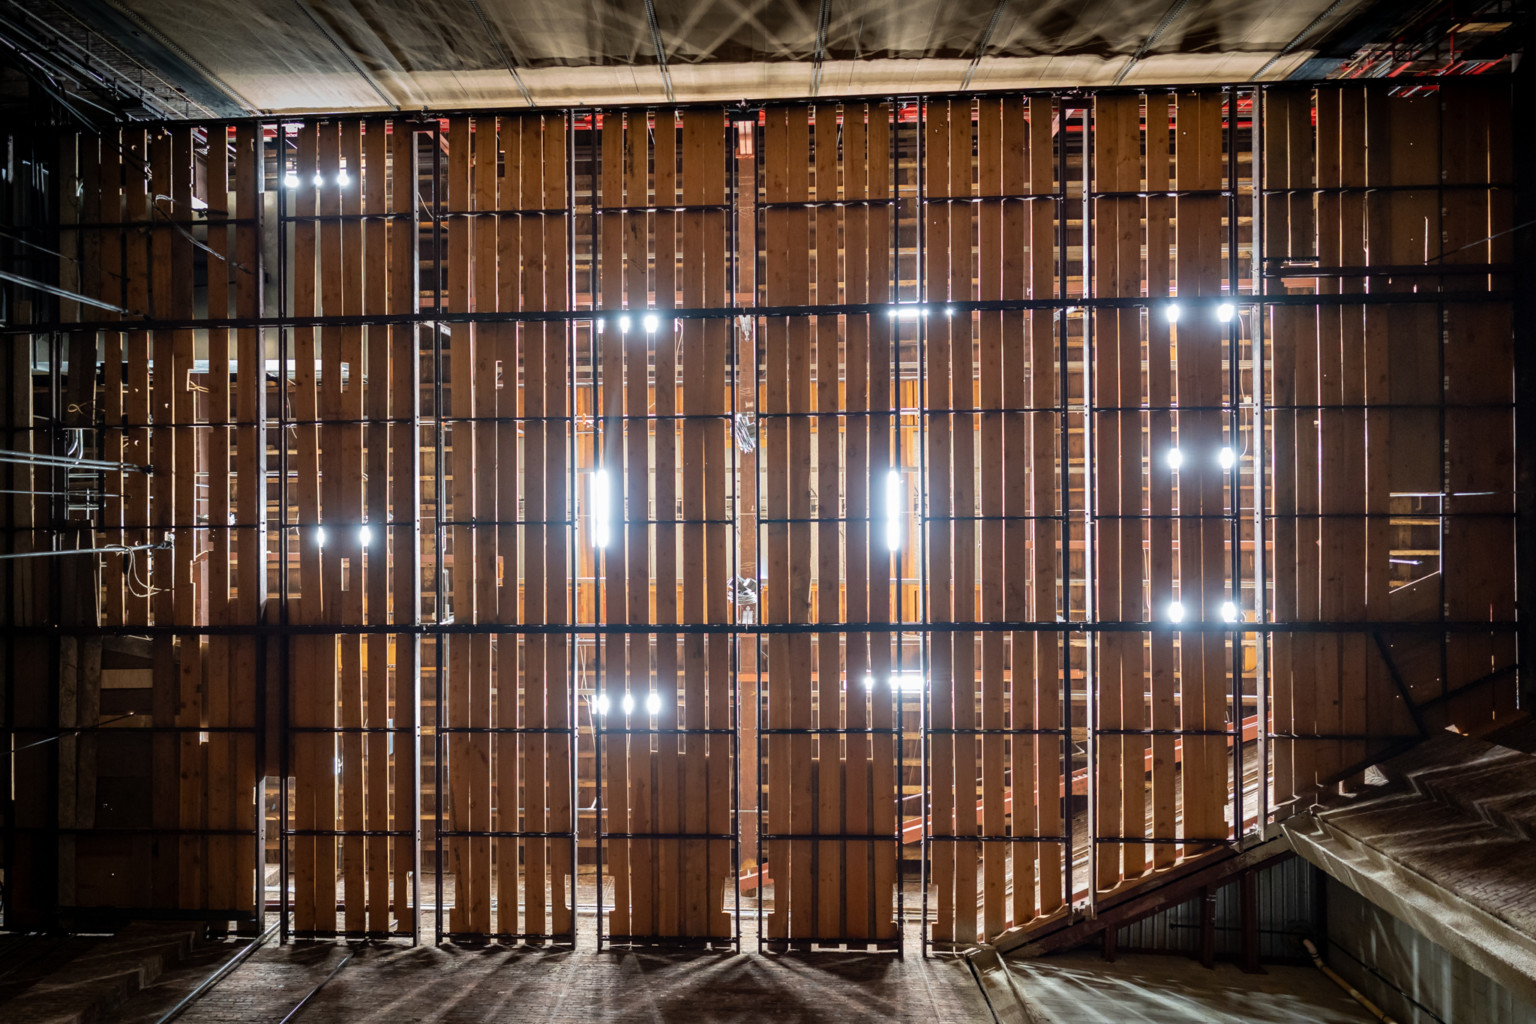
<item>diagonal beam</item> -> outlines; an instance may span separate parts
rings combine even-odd
[[[644,6],[659,70],[661,75],[668,104],[676,104],[676,99],[670,74],[666,63],[665,50],[656,17],[653,0],[644,0]]]
[[[374,77],[357,61],[352,52],[326,23],[315,12],[306,0],[294,0],[295,5],[300,9],[314,26],[328,40],[354,72],[356,72],[389,107],[397,111],[401,109],[400,105],[389,96]]]
[[[961,83],[960,90],[965,91],[969,89],[974,75],[996,29],[1004,10],[1008,5],[1009,0],[998,0],[988,25],[977,45],[975,52]]]
[[[1141,61],[1168,28],[1177,18],[1187,4],[1187,0],[1175,0],[1151,33],[1134,54],[1121,68],[1112,82],[1112,87],[1120,85],[1134,66]]]
[[[1252,80],[1259,81],[1275,64],[1288,55],[1313,33],[1322,23],[1330,17],[1344,4],[1347,0],[1334,0],[1336,1],[1304,28],[1252,76]]]
[[[821,0],[820,5],[813,57],[813,72],[810,94],[813,98],[818,95],[825,53],[827,29],[830,15],[830,0]]]
[[[482,29],[494,48],[504,66],[512,78],[527,104],[531,107],[536,105],[533,97],[501,43],[499,34],[493,30],[478,0],[465,0],[478,19]]]

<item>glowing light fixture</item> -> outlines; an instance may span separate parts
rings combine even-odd
[[[323,526],[318,526],[315,531],[316,543],[317,547],[323,548],[326,540],[326,533]]]
[[[1216,307],[1216,315],[1217,319],[1223,322],[1227,322],[1231,320],[1235,309],[1231,303],[1222,303]]]
[[[628,715],[633,712],[635,703],[633,697],[630,693],[626,692],[621,701],[621,706],[624,714]]]
[[[618,319],[619,327],[621,332],[627,332],[630,327],[630,319],[628,315],[621,315]]]
[[[1165,308],[1165,316],[1168,323],[1174,323],[1178,322],[1180,310],[1178,305],[1174,303],[1169,303]]]
[[[1181,622],[1184,616],[1184,608],[1181,602],[1175,601],[1169,604],[1167,608],[1168,619],[1172,622]]]
[[[1223,469],[1231,469],[1235,464],[1236,460],[1236,456],[1232,447],[1228,446],[1224,446],[1220,451],[1218,456],[1220,465]]]
[[[1235,622],[1238,618],[1238,609],[1234,602],[1230,601],[1225,601],[1222,606],[1222,616],[1224,621],[1229,622]]]
[[[371,529],[369,525],[364,524],[359,529],[359,541],[362,546],[368,546],[371,541]]]
[[[648,714],[653,715],[659,714],[661,709],[661,700],[658,694],[653,691],[646,697],[646,709]]]
[[[1178,470],[1182,464],[1182,455],[1181,450],[1175,447],[1168,450],[1165,457],[1169,469]]]
[[[338,171],[337,178],[337,185],[341,187],[347,187],[350,183],[350,177],[346,169],[343,168]]]
[[[605,715],[608,713],[610,704],[607,694],[598,694],[595,700],[595,709],[599,715]]]
[[[903,490],[901,476],[898,470],[893,469],[888,472],[886,484],[886,510],[885,539],[888,550],[893,552],[899,550],[902,538]]]
[[[658,327],[659,321],[656,315],[652,314],[647,314],[643,319],[644,330],[648,333],[655,333]]]
[[[317,172],[313,178],[313,183],[316,188],[322,187],[324,182],[321,174]]]
[[[606,548],[609,542],[611,533],[611,505],[608,475],[605,469],[598,469],[593,472],[590,485],[591,515],[591,527],[593,546],[600,549]]]
[[[299,188],[299,180],[297,174],[291,170],[285,173],[283,180],[283,187],[290,190]]]

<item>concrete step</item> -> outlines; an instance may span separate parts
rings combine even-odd
[[[1445,733],[1425,741],[1409,751],[1378,766],[1389,780],[1403,784],[1439,803],[1474,816],[1494,826],[1536,842],[1536,756],[1515,749],[1451,733]]]
[[[83,1024],[118,1019],[116,1011],[130,999],[194,953],[202,944],[205,927],[199,923],[165,923],[135,922],[110,937],[76,940],[54,945],[45,937],[37,937],[31,963],[10,984],[0,983],[0,1019],[18,1024]]]

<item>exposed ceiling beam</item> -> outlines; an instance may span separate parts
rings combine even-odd
[[[825,55],[826,36],[830,13],[830,0],[821,0],[820,5],[813,58],[813,71],[810,92],[810,96],[815,97],[819,94],[823,63]]]

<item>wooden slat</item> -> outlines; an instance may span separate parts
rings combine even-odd
[[[954,524],[954,614],[956,621],[975,621],[977,572],[976,487],[976,416],[963,414],[954,416],[953,460],[956,520]],[[978,831],[977,801],[978,745],[974,730],[977,726],[976,636],[972,631],[955,634],[953,656],[955,738],[955,834],[974,837]],[[950,216],[950,277],[947,297],[955,302],[975,299],[974,230],[974,204],[964,203],[953,206]],[[958,314],[944,318],[950,332],[952,403],[957,411],[976,408],[976,374],[973,317]],[[950,194],[963,197],[973,194],[973,114],[970,100],[951,101],[950,130]],[[955,939],[970,945],[977,939],[978,858],[974,848],[961,842],[956,849]]]
[[[707,432],[718,428],[704,419],[710,381],[702,358],[683,359],[681,488],[682,516],[689,524],[682,526],[683,621],[691,623],[705,621],[705,594],[712,577],[719,579],[724,568],[709,563],[706,551],[705,494],[710,482],[704,467]],[[710,807],[708,785],[711,752],[705,737],[685,737],[679,770],[682,791],[681,832],[700,833],[708,831]],[[682,844],[680,930],[685,935],[700,936],[708,933],[711,884],[707,843],[691,840]],[[682,202],[688,206],[703,204],[709,172],[718,170],[707,163],[707,139],[720,133],[719,113],[699,111],[682,115]],[[679,725],[689,729],[706,728],[708,692],[706,638],[694,633],[683,639],[683,713]],[[684,307],[697,308],[704,305],[705,214],[693,210],[681,216],[682,300]],[[706,324],[695,319],[682,323],[681,336],[684,353],[702,352]]]
[[[731,550],[734,531],[726,525],[729,458],[726,446],[731,430],[724,418],[731,413],[726,382],[730,372],[731,324],[717,317],[705,322],[703,364],[699,379],[705,391],[703,411],[708,418],[704,449],[705,483],[704,515],[712,521],[705,529],[706,565],[704,609],[707,623],[722,624],[730,620],[727,583],[734,565]],[[735,641],[717,633],[708,639],[708,728],[719,731],[710,737],[707,773],[708,831],[718,836],[733,832],[732,809],[732,781],[739,762],[733,765],[731,741],[722,731],[733,728],[731,652]],[[728,121],[724,111],[707,109],[698,112],[703,203],[719,206],[727,201],[726,138],[718,126]],[[703,294],[705,306],[719,307],[732,302],[727,275],[727,213],[717,210],[705,214],[703,242]],[[736,860],[731,842],[716,839],[709,844],[705,891],[708,935],[728,937],[734,927],[722,901],[722,879],[731,878]]]
[[[603,326],[601,375],[603,448],[602,467],[608,479],[610,537],[603,555],[603,607],[607,624],[628,623],[627,560],[628,531],[624,527],[624,335],[619,331],[616,312],[623,308],[624,238],[622,214],[606,213],[599,218],[602,309],[610,312]],[[602,792],[604,815],[599,825],[604,832],[625,832],[629,824],[627,736],[615,731],[604,738],[603,763],[606,776]],[[605,208],[624,205],[624,128],[621,114],[604,114],[601,159],[601,203]],[[624,839],[606,842],[607,870],[613,880],[614,898],[606,933],[630,934],[629,847]],[[603,650],[602,693],[610,699],[607,721],[618,725],[621,698],[626,689],[628,638],[621,632],[608,633]]]
[[[389,473],[389,418],[391,414],[391,361],[389,327],[378,325],[366,328],[366,371],[363,409],[370,422],[366,429],[366,488],[364,510],[371,539],[358,556],[365,574],[366,622],[370,625],[387,625],[391,584],[388,571]],[[365,121],[362,142],[364,163],[357,175],[363,183],[363,209],[373,217],[364,224],[364,253],[363,310],[370,314],[390,313],[388,230],[388,165],[389,140],[382,117]],[[366,744],[366,827],[370,830],[390,829],[389,756],[393,737],[387,732],[369,732]],[[366,838],[367,916],[367,933],[379,936],[390,932],[390,839],[381,835]],[[366,726],[371,730],[390,729],[389,635],[375,632],[366,638]]]
[[[768,523],[762,530],[767,550],[766,572],[758,571],[764,592],[764,623],[788,623],[789,531],[783,520],[788,514],[787,420],[782,416],[788,409],[788,325],[784,318],[775,317],[764,320],[765,366],[760,409],[764,416],[762,458],[765,468],[760,507]],[[789,150],[788,111],[782,107],[767,110],[763,136],[763,190],[765,203],[784,203],[789,196],[788,167],[794,157]],[[776,733],[767,738],[767,831],[772,834],[790,833],[790,737]],[[786,840],[767,841],[767,862],[774,876],[774,902],[767,922],[769,939],[785,939],[791,934],[790,847]],[[768,639],[768,685],[760,690],[760,700],[767,699],[769,729],[783,729],[792,725],[788,689],[773,682],[789,667],[789,642],[786,634],[772,632]],[[765,260],[764,301],[770,306],[788,303],[793,287],[786,258]],[[788,211],[779,206],[763,212],[763,248],[768,253],[786,253],[791,241]]]
[[[844,488],[846,621],[868,623],[870,567],[877,562],[870,540],[878,537],[880,514],[874,498],[883,492],[870,479],[870,415],[869,316],[850,315],[845,318],[845,431]],[[845,727],[850,730],[846,744],[844,827],[849,834],[871,833],[870,741],[852,731],[870,727],[869,701],[881,699],[878,685],[865,687],[865,679],[871,679],[867,635],[850,632],[844,636]],[[845,854],[846,934],[852,940],[873,938],[872,861],[875,843],[848,843]],[[842,195],[849,203],[868,198],[870,167],[876,162],[867,151],[869,110],[862,103],[843,106],[842,143]],[[843,271],[844,302],[865,302],[869,295],[869,207],[856,205],[847,207],[843,215],[844,262]]]
[[[420,538],[420,365],[416,326],[404,325],[389,328],[392,415],[398,421],[390,426],[391,475],[390,512],[392,622],[397,625],[415,625],[421,618]],[[397,927],[417,935],[420,911],[413,898],[412,880],[420,881],[421,778],[419,765],[420,641],[413,633],[399,633],[394,639],[394,753],[391,827],[407,833],[396,837],[393,846],[393,904]],[[389,227],[389,312],[404,313],[417,311],[419,303],[416,225],[411,217],[417,209],[417,166],[415,130],[395,120],[390,140],[390,212],[406,216]]]
[[[659,315],[654,339],[654,431],[655,559],[654,580],[657,624],[678,623],[678,525],[677,439],[678,357],[674,324],[668,312],[676,303],[677,234],[676,213],[657,211],[654,229],[655,302]],[[663,839],[656,844],[657,908],[657,934],[673,936],[687,934],[682,927],[680,841]],[[657,737],[655,830],[661,833],[681,833],[678,738],[663,733]],[[654,203],[660,208],[677,204],[677,126],[675,112],[657,111],[653,129]],[[654,725],[663,729],[678,727],[678,634],[661,632],[656,638],[656,693],[661,708]]]
[[[449,433],[450,500],[452,559],[451,599],[454,621],[472,622],[475,614],[475,530],[469,525],[474,515],[474,448],[470,420],[474,415],[472,326],[457,323],[451,327],[448,364],[450,396],[448,414],[453,420]],[[447,678],[438,682],[446,690],[447,726],[452,729],[447,742],[447,828],[462,832],[473,828],[473,780],[474,740],[464,730],[472,726],[473,639],[468,635],[444,639],[448,647]],[[450,120],[447,143],[447,210],[451,214],[447,228],[447,300],[449,309],[466,310],[470,307],[471,246],[470,218],[461,215],[470,209],[471,127],[467,116]],[[477,870],[470,838],[460,834],[447,838],[449,862],[456,888],[448,925],[451,934],[475,933],[483,879]]]
[[[208,330],[207,420],[214,425],[208,432],[208,471],[207,480],[209,533],[208,576],[208,624],[228,624],[231,617],[231,497],[230,493],[231,431],[226,425],[232,419],[230,332],[226,329]],[[241,673],[240,665],[231,658],[237,639],[209,636],[206,664],[209,737],[207,744],[207,826],[222,830],[236,826],[233,756],[237,739],[224,730],[236,723],[232,711],[232,685]],[[206,161],[208,245],[217,255],[210,253],[207,260],[207,307],[210,318],[226,317],[230,308],[230,235],[222,220],[228,217],[229,159],[228,130],[220,124],[209,131],[210,144]],[[209,837],[207,907],[235,907],[235,855],[238,841],[229,836]],[[241,380],[241,388],[254,388],[263,377],[246,375]]]
[[[627,582],[630,622],[654,623],[650,584],[652,474],[649,454],[650,426],[648,419],[651,398],[650,339],[641,322],[650,302],[648,269],[649,243],[649,216],[643,211],[624,214],[624,296],[632,324],[625,340],[626,457],[622,492],[627,496]],[[628,740],[630,832],[641,835],[655,831],[655,762],[648,734],[632,734]],[[630,841],[631,913],[630,934],[655,935],[655,840],[639,839]],[[638,112],[630,114],[625,139],[624,204],[632,208],[649,206],[649,135],[646,114]],[[644,727],[647,697],[652,687],[652,639],[643,635],[631,638],[625,686],[634,701],[635,712],[626,721],[632,727]]]
[[[1004,415],[995,411],[1005,407],[1005,389],[1013,401],[1024,404],[1018,388],[1026,379],[1021,371],[1013,388],[1005,388],[1003,313],[979,313],[979,407],[989,412],[979,417],[980,513],[985,518],[980,525],[980,619],[991,622],[1006,621],[1010,576],[1005,558],[1004,492],[1010,477],[1004,445]],[[1019,204],[983,203],[978,212],[978,299],[1000,301],[1004,292],[1003,276],[1021,277],[1020,253],[1011,245],[1005,253],[1003,242],[1004,205],[1017,209]],[[977,112],[978,195],[1004,195],[1004,116],[1022,113],[1001,100],[982,99]],[[1005,736],[991,733],[981,738],[982,834],[988,837],[1005,835]],[[981,634],[980,729],[1005,729],[1004,698],[1005,634],[994,630]],[[982,844],[981,937],[991,939],[1005,928],[1006,848],[997,842]]]
[[[929,636],[931,654],[929,767],[931,819],[931,876],[937,892],[937,913],[930,938],[938,944],[955,941],[955,877],[956,843],[946,837],[954,836],[956,772],[954,649],[959,637],[941,630]],[[927,471],[928,515],[938,519],[928,526],[929,619],[934,622],[952,622],[955,567],[951,523],[953,487],[951,438],[953,434],[951,339],[947,326],[935,325],[926,346],[927,405],[928,436]],[[957,115],[948,102],[929,105],[926,118],[924,183],[928,201],[925,209],[927,246],[924,297],[929,304],[943,302],[948,290],[951,260],[958,256],[950,252],[952,204],[932,201],[951,194],[950,118]]]
[[[572,427],[569,394],[569,324],[545,323],[544,332],[547,394],[544,413],[552,420],[546,432],[546,499],[551,519],[563,520],[568,513],[568,438]],[[570,774],[573,739],[568,735],[551,731],[546,740],[547,829],[554,834],[574,834],[575,820]],[[547,213],[540,221],[544,233],[543,300],[545,310],[571,309],[566,217]],[[570,889],[574,839],[568,838],[549,841],[548,860],[550,918],[544,927],[553,935],[573,935],[575,910]],[[545,527],[546,620],[554,624],[569,623],[569,535],[562,522]],[[570,703],[569,651],[565,635],[554,632],[546,636],[545,723],[552,730],[571,728]],[[561,116],[543,118],[543,210],[567,209],[567,120]]]
[[[819,624],[837,623],[841,618],[842,560],[838,515],[842,507],[843,475],[840,455],[841,357],[838,319],[834,316],[817,316],[814,323],[815,361],[815,418],[811,423],[815,446],[815,517],[815,617]],[[826,938],[844,935],[846,906],[842,864],[847,844],[823,841],[815,845],[815,935]],[[842,810],[845,783],[842,762],[842,737],[834,732],[815,736],[815,833],[845,832]],[[828,631],[815,634],[816,726],[822,729],[842,728],[843,683],[840,634]],[[813,301],[821,305],[838,302],[840,272],[838,208],[829,204],[816,207],[813,226],[815,288]],[[814,135],[815,198],[820,201],[835,200],[838,194],[837,106],[824,103],[813,109]],[[809,560],[809,548],[800,557]]]
[[[346,423],[337,429],[339,443],[334,453],[328,452],[328,470],[337,477],[336,497],[340,528],[328,533],[328,543],[335,544],[343,578],[339,622],[349,626],[364,622],[364,553],[359,528],[363,518],[362,475],[356,469],[365,465],[363,452],[364,374],[362,327],[348,327],[341,332],[342,378],[337,380],[337,413]],[[342,734],[341,827],[350,834],[365,829],[363,737],[357,730],[365,724],[361,635],[344,632],[338,636],[339,656],[340,725],[349,731]],[[340,156],[348,171],[345,185],[338,184],[344,220],[341,235],[341,311],[349,317],[363,313],[364,255],[362,248],[361,193],[363,181],[361,123],[351,119],[342,122]],[[354,833],[341,841],[345,930],[353,936],[367,931],[366,856],[364,838]]]
[[[239,372],[233,410],[241,426],[235,430],[236,470],[235,595],[230,613],[233,621],[253,624],[264,620],[268,590],[267,376],[265,369],[265,338],[259,329],[240,328],[236,335],[236,355]],[[264,176],[262,132],[255,124],[241,124],[235,128],[235,214],[240,222],[234,230],[234,311],[237,316],[254,318],[262,311],[261,230],[257,222]],[[233,725],[255,728],[266,709],[257,707],[258,639],[235,638],[231,648],[231,714]],[[257,763],[277,764],[257,747],[257,735],[238,735],[235,739],[233,777],[235,806],[234,827],[255,830],[258,813],[265,815],[264,802],[256,799]],[[255,890],[265,891],[265,857],[258,858],[254,843],[238,842],[235,848],[235,908],[254,909]]]
[[[1148,591],[1153,619],[1173,596],[1173,475],[1164,455],[1172,445],[1172,329],[1160,300],[1169,296],[1173,201],[1164,196],[1149,197],[1146,208],[1146,290],[1152,304],[1149,312],[1147,342],[1148,464]],[[1176,667],[1173,634],[1155,630],[1149,640],[1150,727],[1155,730],[1172,730],[1178,727]],[[1166,733],[1151,736],[1151,831],[1154,836],[1167,837],[1177,834],[1175,737]],[[1146,101],[1146,187],[1149,193],[1166,192],[1169,184],[1170,106],[1167,95],[1148,94]],[[1173,843],[1158,843],[1151,850],[1152,867],[1163,868],[1173,864],[1176,849]]]
[[[500,390],[496,397],[495,441],[497,517],[503,525],[497,531],[495,546],[499,592],[495,611],[497,623],[512,624],[522,621],[519,548],[526,526],[505,525],[521,520],[519,455],[520,333],[527,329],[516,324],[480,325],[481,337],[496,364]],[[494,297],[477,292],[477,308],[508,312],[522,309],[521,249],[523,216],[503,216],[496,220],[496,255],[498,266]],[[495,803],[493,827],[502,833],[521,830],[518,735],[506,731],[493,737]],[[520,917],[520,840],[506,835],[493,841],[498,933],[513,934],[525,930]],[[502,165],[495,208],[505,211],[523,209],[522,132],[534,130],[525,118],[501,117],[496,140]],[[497,639],[495,671],[496,691],[494,726],[510,731],[518,727],[520,647],[530,639],[502,633]],[[490,119],[485,120],[489,138]]]
[[[891,469],[900,467],[899,453],[892,447],[893,401],[891,317],[875,315],[868,318],[870,382],[870,481],[881,485]],[[870,706],[871,746],[871,834],[897,835],[899,786],[897,741],[886,730],[896,729],[899,698],[888,689],[882,694],[877,685]],[[878,304],[891,301],[891,210],[886,204],[868,207],[867,301]],[[889,199],[892,194],[891,134],[892,108],[884,104],[869,107],[867,135],[867,194],[870,199]],[[874,846],[873,938],[888,941],[897,934],[894,913],[900,846],[894,843]],[[869,619],[875,622],[893,622],[895,610],[889,569],[895,562],[872,530],[869,591]],[[869,672],[877,681],[890,678],[892,635],[876,632],[870,634]]]

